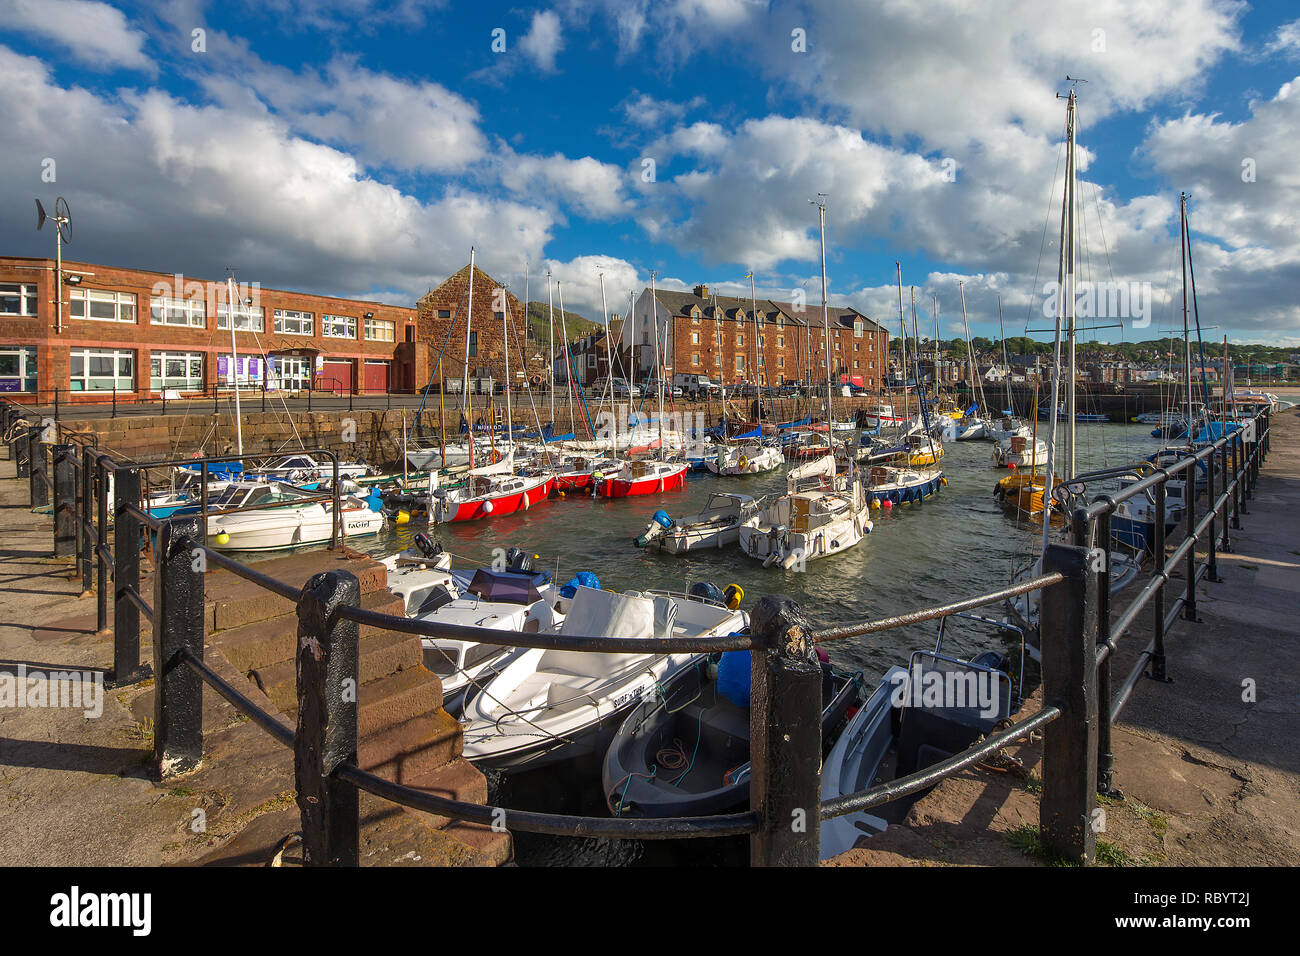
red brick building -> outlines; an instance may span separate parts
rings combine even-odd
[[[705,285],[698,285],[691,293],[657,290],[652,300],[650,289],[644,289],[633,307],[633,314],[622,335],[623,350],[632,355],[639,379],[654,372],[657,331],[666,376],[702,373],[720,384],[751,383],[770,385],[798,382],[820,385],[826,381],[827,343],[821,306],[714,295]],[[878,391],[887,372],[888,332],[868,317],[850,307],[828,306],[826,316],[830,331],[831,373],[834,381]]]
[[[61,401],[110,401],[114,397],[156,398],[164,392],[195,393],[234,383],[293,392],[314,388],[337,392],[413,391],[420,380],[416,342],[416,311],[410,308],[238,284],[234,295],[235,359],[232,363],[228,282],[64,260],[61,302],[57,302],[55,260],[0,256],[0,392],[42,403]]]
[[[509,315],[509,378],[514,389],[540,385],[549,381],[549,363],[546,342],[535,341],[521,301],[496,280],[475,265],[474,270],[472,311],[468,328],[469,375],[471,391],[477,394],[500,389],[506,381],[506,322]],[[466,371],[466,312],[468,308],[470,265],[466,266],[420,298],[417,304],[417,324],[427,370],[426,378],[436,389],[444,384],[449,392],[461,392]]]

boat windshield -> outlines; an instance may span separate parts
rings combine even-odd
[[[534,576],[504,572],[496,572],[484,569],[478,569],[466,590],[483,600],[492,602],[530,605],[542,599],[535,584]]]

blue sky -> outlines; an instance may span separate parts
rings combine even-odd
[[[661,285],[748,292],[743,276],[753,268],[761,294],[786,300],[800,284],[819,297],[815,194],[826,191],[831,299],[860,307],[892,329],[897,325],[896,259],[923,304],[938,295],[944,338],[960,333],[958,283],[963,282],[974,334],[996,334],[996,296],[1003,296],[1009,334],[1044,325],[1041,282],[1055,276],[1058,203],[1049,202],[1064,120],[1064,75],[1078,76],[1083,214],[1088,248],[1083,277],[1150,284],[1157,308],[1150,328],[1125,328],[1125,339],[1152,338],[1170,325],[1177,297],[1177,194],[1189,191],[1201,311],[1209,336],[1300,345],[1300,166],[1292,152],[1300,130],[1300,13],[1293,4],[1184,0],[1045,4],[1034,0],[770,3],[747,0],[567,0],[534,6],[482,3],[343,0],[113,5],[86,0],[0,0],[0,199],[8,254],[49,255],[49,234],[33,232],[31,197],[67,196],[75,214],[73,257],[217,279],[232,265],[246,282],[407,303],[465,263],[472,242],[483,266],[521,295],[528,261],[531,299],[544,299],[547,268],[564,283],[566,307],[598,315],[601,271],[613,312],[656,271]],[[55,183],[41,180],[46,159],[56,161]]]

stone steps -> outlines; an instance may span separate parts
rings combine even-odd
[[[443,709],[441,681],[424,666],[420,637],[363,624],[359,629],[358,760],[360,767],[388,780],[451,799],[479,803],[487,801],[487,784],[482,774],[463,758],[463,736],[460,724]],[[220,570],[209,575],[207,591],[209,640],[241,675],[246,676],[293,725],[297,719],[297,617],[295,604]],[[390,841],[399,833],[403,844],[418,844],[423,861],[454,865],[502,865],[512,858],[512,842],[509,833],[405,808],[362,792],[363,840]],[[256,569],[285,582],[305,582],[314,574],[337,563],[358,577],[363,608],[397,616],[405,613],[402,599],[388,591],[386,568],[372,559],[352,552],[349,558],[324,551],[259,562]]]

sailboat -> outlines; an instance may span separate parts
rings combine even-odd
[[[1007,352],[1005,331],[1000,294],[998,300],[999,323],[1003,361],[1006,405],[1000,418],[994,418],[987,423],[987,436],[997,442],[1009,441],[1016,437],[1028,438],[1032,435],[1031,427],[1022,421],[1015,413],[1011,390],[1011,368]]]
[[[1049,408],[1060,408],[1063,414],[1050,417],[1045,474],[1015,474],[999,481],[996,494],[1013,507],[1019,516],[1026,516],[1042,525],[1042,551],[1047,549],[1054,528],[1063,528],[1071,502],[1086,495],[1088,477],[1077,472],[1076,410],[1076,232],[1076,93],[1072,86],[1067,103],[1066,140],[1066,168],[1063,196],[1054,351],[1055,359]],[[1032,593],[1007,601],[1010,618],[1035,637],[1030,641],[1032,653],[1037,653],[1037,601]],[[1123,552],[1109,551],[1110,593],[1116,593],[1135,579],[1139,569],[1137,561]],[[1056,432],[1062,420],[1065,424],[1065,476],[1058,476]],[[1037,558],[1017,570],[1013,577],[1018,580],[1041,573],[1041,551]],[[1062,344],[1067,345],[1067,363],[1063,372]],[[1059,396],[1063,376],[1067,384],[1065,398]]]
[[[501,461],[477,468],[473,467],[474,442],[469,443],[470,463],[467,480],[455,488],[438,488],[439,477],[436,472],[431,474],[428,510],[431,521],[442,523],[472,520],[511,514],[548,500],[554,481],[554,474],[545,470],[518,473],[515,468],[510,379],[510,316],[507,302],[503,328],[504,342],[506,421],[506,442],[508,450]],[[469,339],[472,315],[474,264],[474,251],[472,247],[466,330],[466,375],[464,387],[465,408],[468,408],[468,373]]]

